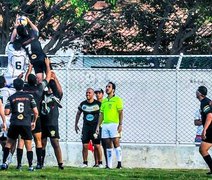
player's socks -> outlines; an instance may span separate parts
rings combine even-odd
[[[6,147],[4,149],[3,159],[3,163],[5,163],[9,154],[9,151],[10,149]]]
[[[203,157],[203,158],[207,164],[210,169],[210,172],[212,172],[212,160],[210,155],[207,155]]]
[[[32,165],[33,155],[33,151],[27,151],[27,156],[29,167],[33,166]]]
[[[17,165],[20,166],[21,166],[21,164],[23,153],[23,149],[17,148]]]
[[[37,164],[39,165],[42,165],[42,148],[36,148]]]
[[[64,169],[63,163],[58,163],[58,168],[62,170]]]
[[[7,163],[8,165],[12,163],[12,159],[13,155],[10,151],[6,161],[6,165]]]
[[[111,148],[112,149],[107,149],[107,163],[108,161],[107,166],[110,168],[112,168],[112,163],[113,153],[113,149]]]
[[[102,161],[98,161],[98,164],[102,164]]]
[[[44,162],[46,153],[46,150],[44,149],[42,149],[42,156],[41,161],[41,165],[44,166]]]
[[[83,161],[83,165],[84,164],[88,165],[88,161]]]
[[[122,160],[122,151],[120,146],[116,148],[115,147],[116,157],[118,162],[121,162]]]

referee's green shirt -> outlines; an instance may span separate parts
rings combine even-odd
[[[104,113],[103,114],[103,124],[116,123],[118,124],[119,122],[119,112],[117,111],[123,110],[123,101],[120,97],[116,96],[111,97],[113,98],[107,99],[109,98],[104,98],[102,102],[100,112]]]

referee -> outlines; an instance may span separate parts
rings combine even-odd
[[[116,168],[121,169],[122,167],[121,163],[122,157],[122,151],[120,145],[120,134],[122,130],[123,110],[123,102],[121,98],[115,95],[116,86],[113,82],[109,82],[106,87],[106,92],[108,96],[107,98],[103,99],[100,111],[100,115],[99,120],[96,131],[97,135],[99,132],[99,127],[102,123],[102,139],[104,139],[106,143],[107,153],[107,166],[108,168],[112,168],[112,162],[113,156],[112,158],[113,152],[113,146],[114,146],[118,163]]]

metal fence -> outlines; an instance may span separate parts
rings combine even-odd
[[[114,82],[117,86],[116,94],[124,99],[124,110],[123,131],[122,142],[130,143],[151,144],[193,144],[195,135],[196,128],[194,125],[194,113],[199,107],[199,101],[195,98],[195,93],[198,86],[205,85],[209,91],[208,98],[212,97],[212,56],[186,56],[180,55],[178,56],[51,56],[55,71],[58,76],[63,88],[64,94],[62,101],[63,107],[60,112],[59,124],[61,141],[80,141],[80,134],[76,134],[74,128],[75,117],[78,106],[85,98],[85,92],[88,87],[105,89],[106,84],[110,81]],[[82,117],[79,124],[82,128]]]

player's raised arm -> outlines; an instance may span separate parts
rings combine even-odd
[[[35,31],[39,32],[39,31],[36,25],[32,23],[32,22],[27,16],[27,21],[31,28]]]
[[[18,20],[19,17],[20,19],[20,17],[18,14],[16,17],[16,21],[14,23],[14,27],[13,31],[11,35],[10,42],[14,42],[15,38],[16,40],[17,32],[17,28],[16,30],[17,26],[21,25],[20,24]]]
[[[46,78],[45,78],[47,82],[49,82],[51,78],[51,74],[50,63],[51,63],[49,58],[45,58],[46,70]]]

